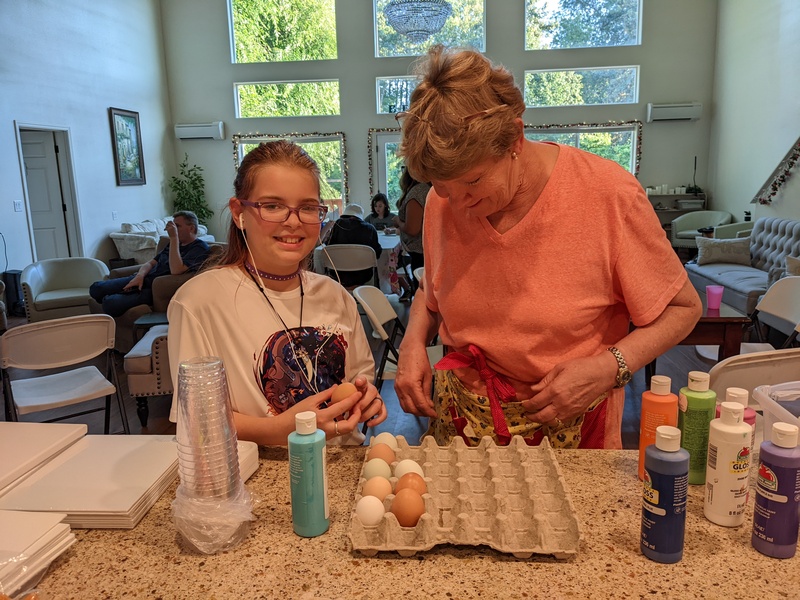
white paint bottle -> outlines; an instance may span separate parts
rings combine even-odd
[[[712,421],[710,425],[706,474],[706,491],[704,503],[704,513],[707,519],[719,525],[730,527],[736,527],[743,524],[748,500],[752,427],[744,421],[744,408],[739,402],[725,402],[720,404],[720,417]]]

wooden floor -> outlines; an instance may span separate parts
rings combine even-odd
[[[172,397],[154,397],[149,400],[150,413],[147,428],[142,428],[136,415],[136,399],[130,396],[127,389],[127,381],[122,365],[122,356],[116,355],[116,365],[131,430],[135,434],[158,434],[171,435],[175,433],[175,426],[168,419]],[[688,372],[692,370],[708,371],[714,363],[700,357],[693,346],[677,346],[658,359],[657,373],[671,377],[674,393],[686,384]],[[391,381],[386,381],[381,392],[390,414],[386,421],[370,431],[372,435],[386,430],[396,435],[403,435],[410,444],[416,444],[426,429],[424,420],[405,413],[401,410]],[[639,370],[627,387],[622,429],[622,439],[624,448],[638,448],[639,417],[641,406],[641,396],[645,388],[644,370]],[[103,434],[103,413],[95,413],[67,421],[88,423],[90,433]],[[121,419],[115,406],[112,406],[111,433],[122,433]],[[364,326],[374,353],[380,348],[380,341],[371,335],[371,327],[364,316]],[[58,410],[26,416],[23,420],[39,421],[58,415]],[[409,305],[395,302],[394,306],[403,321],[407,320]],[[9,327],[25,323],[24,318],[11,317]],[[5,418],[0,410],[0,420]]]

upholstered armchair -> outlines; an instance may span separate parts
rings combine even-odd
[[[109,273],[107,266],[99,260],[86,257],[73,257],[41,260],[25,267],[21,275],[21,285],[24,297],[26,316],[29,323],[64,317],[89,314],[89,289],[92,283],[104,279]]]
[[[732,219],[732,214],[724,211],[707,211],[694,211],[679,216],[671,222],[670,236],[671,244],[674,248],[688,248],[697,249],[695,238],[700,235],[697,229],[706,228],[712,228],[730,223]]]
[[[168,325],[156,325],[148,330],[145,334],[124,357],[124,369],[127,376],[128,389],[131,396],[137,398],[137,413],[142,427],[146,427],[149,414],[149,397],[156,396],[171,395],[173,391],[173,386],[167,348],[167,341]]]

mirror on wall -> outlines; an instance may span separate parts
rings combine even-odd
[[[238,170],[239,165],[243,157],[260,143],[282,139],[289,140],[301,146],[318,165],[321,173],[321,199],[332,213],[335,209],[340,213],[348,201],[349,193],[345,136],[344,132],[315,133],[296,133],[274,134],[258,133],[238,134],[232,135],[234,168]]]

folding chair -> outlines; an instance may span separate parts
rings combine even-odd
[[[336,278],[336,272],[351,272],[372,269],[372,286],[379,287],[377,258],[374,249],[366,245],[352,244],[335,244],[325,246],[319,249],[319,258],[324,269],[331,277]]]
[[[375,385],[380,392],[384,380],[395,378],[399,355],[396,345],[398,338],[405,333],[405,328],[394,309],[385,295],[380,289],[369,286],[359,286],[353,291],[353,295],[364,310],[373,328],[379,335],[383,343],[380,360],[376,370]],[[441,344],[434,346],[428,346],[427,350],[430,364],[433,365],[441,359],[444,353],[444,348]],[[391,324],[390,333],[385,327]]]
[[[117,378],[114,362],[115,322],[109,315],[79,315],[18,326],[7,331],[0,339],[0,359],[5,403],[6,419],[18,422],[19,416],[51,409],[75,405],[105,396],[105,405],[46,420],[52,422],[105,410],[105,433],[109,434],[111,397],[115,395],[125,434],[130,433],[127,417]],[[36,371],[60,369],[57,373],[27,378],[11,378],[10,368]],[[105,353],[105,377],[94,364],[68,370],[63,369],[89,361]]]

